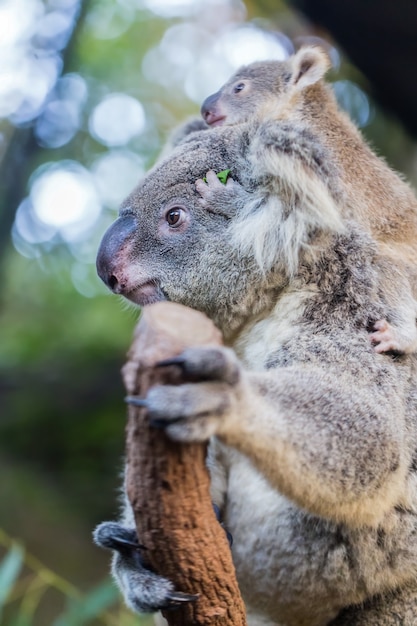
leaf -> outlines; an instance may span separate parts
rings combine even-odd
[[[0,612],[20,572],[23,562],[23,549],[14,543],[4,558],[0,565]]]
[[[97,617],[105,610],[116,602],[119,596],[119,593],[114,583],[111,581],[106,580],[86,595],[80,600],[72,600],[66,610],[54,621],[54,626],[80,626],[87,623],[92,619]]]
[[[231,170],[229,169],[225,169],[227,170],[220,171],[220,172],[216,174],[219,180],[224,184],[226,184],[227,180]]]
[[[230,169],[225,169],[227,170],[223,170],[216,174],[221,183],[226,184],[228,177],[231,171]],[[204,176],[203,180],[206,184],[207,182],[207,178],[205,177]]]
[[[226,184],[228,177],[231,171],[230,169],[225,169],[227,170],[223,170],[216,174],[221,183]],[[205,176],[202,180],[206,183],[207,183],[207,179]]]

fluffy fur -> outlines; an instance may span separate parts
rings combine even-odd
[[[211,125],[259,125],[259,132],[254,136],[247,155],[253,177],[261,182],[264,175],[275,177],[279,196],[282,188],[286,186],[305,209],[309,208],[311,216],[322,211],[330,224],[332,202],[337,204],[343,217],[357,219],[380,244],[380,251],[389,261],[388,265],[399,267],[403,277],[397,294],[390,285],[385,289],[391,296],[392,310],[401,310],[400,316],[388,320],[396,325],[391,342],[388,339],[388,325],[372,338],[380,344],[380,348],[411,352],[417,349],[416,316],[417,312],[417,200],[408,185],[381,159],[374,154],[350,120],[338,107],[331,89],[322,79],[330,64],[325,52],[317,47],[305,47],[284,62],[273,61],[259,62],[242,68],[215,94],[208,97],[202,107],[203,118]],[[267,186],[257,189],[258,203],[261,196],[272,214],[276,214],[277,195]],[[263,238],[250,225],[241,237]],[[267,246],[264,255],[266,261],[271,259],[269,243],[266,235]],[[251,200],[248,210],[249,214],[255,201]],[[257,258],[263,262],[260,251]],[[255,247],[262,248],[262,241]]]
[[[304,197],[304,183],[333,174],[323,165],[306,165],[295,195],[277,184],[262,162],[256,179],[247,154],[267,127],[250,123],[191,134],[154,168],[122,205],[120,217],[104,236],[97,263],[101,278],[114,290],[140,305],[167,298],[206,312],[222,330],[229,346],[215,351],[196,347],[184,354],[184,367],[199,373],[194,384],[154,387],[147,396],[149,416],[165,421],[167,435],[179,441],[210,441],[210,462],[214,498],[233,537],[232,552],[239,584],[247,606],[249,626],[392,626],[397,623],[410,626],[417,620],[417,437],[416,356],[377,354],[368,342],[368,329],[375,321],[390,314],[378,281],[381,260],[376,244],[359,221],[346,218],[337,202],[319,213]],[[129,605],[137,610],[154,610],[174,603],[172,583],[145,570],[126,540],[135,533],[128,502],[121,521],[101,523],[94,534],[98,544],[115,550],[113,572]],[[259,186],[279,198],[270,217],[261,203],[248,211],[247,194],[256,194]],[[212,171],[231,167],[236,184],[219,187]],[[207,380],[213,358],[224,363],[216,379]],[[248,242],[239,241],[239,229],[246,228]],[[259,248],[271,238],[266,257]],[[221,372],[237,372],[232,379]]]

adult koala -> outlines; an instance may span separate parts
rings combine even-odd
[[[210,440],[213,497],[233,538],[233,560],[251,626],[384,626],[417,624],[417,487],[415,355],[376,354],[368,339],[368,328],[388,312],[378,285],[379,261],[373,241],[359,226],[341,219],[338,207],[322,182],[330,173],[295,163],[299,176],[277,188],[277,175],[269,176],[266,160],[262,188],[272,187],[269,202],[248,203],[248,195],[260,184],[248,167],[248,151],[263,129],[252,124],[192,133],[152,170],[121,206],[120,215],[104,236],[97,260],[99,275],[113,291],[142,306],[162,299],[175,301],[205,312],[223,332],[228,348],[191,348],[183,354],[182,368],[192,371],[197,383],[152,388],[147,397],[150,418],[165,421],[167,434],[178,441]],[[115,550],[112,570],[129,606],[138,611],[156,611],[182,599],[170,582],[143,568],[138,557],[132,513],[127,502],[121,522],[105,522],[94,531],[97,544]],[[229,168],[233,179],[223,186],[213,173]],[[257,142],[258,171],[263,171],[262,153]]]

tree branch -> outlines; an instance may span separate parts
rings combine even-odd
[[[209,477],[206,465],[206,444],[185,444],[171,441],[164,432],[149,426],[145,408],[130,406],[127,430],[127,456],[128,462],[127,493],[135,514],[138,536],[146,549],[142,551],[143,560],[153,571],[172,580],[177,590],[189,594],[199,594],[196,602],[187,602],[175,611],[163,612],[170,626],[242,626],[246,624],[244,607],[237,584],[227,538],[214,513],[209,490]],[[161,368],[154,367],[158,361],[178,355],[188,346],[221,345],[221,336],[210,320],[200,313],[176,304],[163,302],[145,308],[136,331],[128,362],[124,368],[123,375],[128,394],[145,396],[148,389],[156,384],[178,384],[185,381],[180,368],[174,365]]]

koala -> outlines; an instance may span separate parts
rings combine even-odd
[[[269,120],[262,126],[265,137],[257,137],[249,155],[255,178],[261,179],[260,163],[265,167],[265,159],[259,159],[259,154],[267,145],[272,155],[266,169],[270,175],[274,170],[279,178],[294,178],[294,162],[317,169],[344,216],[359,220],[380,244],[381,253],[386,255],[393,264],[399,265],[403,277],[400,292],[394,295],[393,310],[399,311],[397,319],[378,321],[370,336],[378,351],[412,352],[417,350],[417,266],[415,262],[417,254],[417,200],[408,185],[381,159],[374,154],[347,115],[339,109],[331,87],[324,82],[323,77],[330,66],[329,58],[323,50],[316,46],[306,46],[284,61],[257,62],[239,69],[219,91],[206,99],[201,108],[202,117],[211,127]],[[270,191],[257,188],[258,195]],[[276,146],[280,147],[278,160]],[[316,202],[321,200],[316,192]]]
[[[378,319],[389,319],[389,305],[379,284],[382,259],[377,244],[361,221],[345,217],[323,180],[320,168],[306,168],[296,194],[285,182],[277,192],[276,171],[266,167],[280,149],[274,142],[260,156],[258,181],[247,158],[249,147],[267,135],[268,124],[250,122],[191,133],[151,170],[121,206],[119,217],[104,235],[97,257],[97,273],[111,290],[140,306],[167,299],[205,312],[223,332],[226,347],[196,347],[185,350],[177,366],[193,374],[193,382],[177,386],[162,385],[152,388],[145,398],[149,419],[157,421],[176,442],[208,441],[212,497],[234,541],[231,548],[239,586],[246,605],[248,626],[412,626],[417,620],[417,429],[416,355],[378,354],[367,340],[368,330]],[[152,612],[190,600],[172,582],[145,569],[136,550],[141,538],[137,537],[130,504],[125,500],[121,521],[102,522],[93,533],[97,544],[113,551],[113,574],[129,606],[136,611]],[[232,180],[220,188],[215,173],[230,168]],[[268,202],[256,197],[256,186],[271,190]],[[310,194],[312,189],[321,191],[319,207]]]

